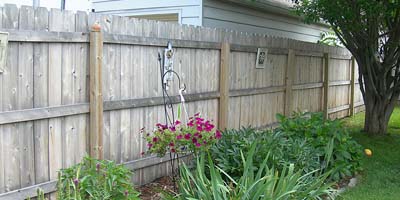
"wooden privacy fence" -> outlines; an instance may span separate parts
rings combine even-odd
[[[357,68],[348,51],[344,49],[261,35],[143,20],[81,12],[76,13],[54,9],[23,7],[18,9],[15,5],[5,5],[0,11],[0,31],[9,32],[8,57],[3,71],[0,75],[0,199],[20,199],[35,195],[36,187],[42,187],[46,193],[54,192],[58,169],[70,166],[80,161],[84,155],[89,154],[116,161],[135,171],[132,181],[138,184],[146,183],[166,174],[171,170],[167,164],[168,158],[159,158],[152,156],[142,158],[140,153],[147,148],[138,131],[143,127],[151,131],[155,123],[164,121],[163,103],[157,55],[170,40],[175,50],[174,68],[187,86],[185,97],[190,115],[200,111],[203,116],[212,119],[222,128],[237,128],[250,125],[255,127],[266,128],[276,123],[275,113],[289,114],[294,111],[322,111],[331,118],[345,117],[361,110],[363,105],[357,81]],[[264,69],[255,69],[256,53],[259,47],[268,48],[268,66]],[[179,104],[178,87],[175,80],[169,91],[174,105]],[[98,21],[103,29],[89,31],[89,26]]]

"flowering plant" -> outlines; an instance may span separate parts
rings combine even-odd
[[[57,199],[64,200],[70,199],[79,200],[87,199],[102,200],[110,200],[114,199],[125,200],[139,200],[139,193],[134,188],[130,180],[133,173],[122,165],[117,165],[115,162],[106,160],[100,160],[88,157],[84,157],[82,162],[68,168],[60,170],[57,185],[58,188],[57,193]]]
[[[161,157],[170,152],[173,153],[195,153],[202,151],[208,150],[216,141],[222,137],[222,135],[220,131],[216,129],[216,128],[212,121],[201,118],[199,114],[195,114],[194,116],[189,118],[189,122],[187,124],[183,124],[178,120],[174,122],[174,124],[169,126],[164,124],[157,123],[156,128],[152,134],[146,132],[145,138],[147,142],[148,153],[154,153]]]

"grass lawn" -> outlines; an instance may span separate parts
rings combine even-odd
[[[397,107],[392,116],[389,125],[389,136],[373,137],[368,136],[361,131],[364,121],[364,113],[359,113],[353,118],[344,119],[346,125],[349,129],[354,139],[358,141],[363,147],[371,149],[373,153],[372,157],[363,157],[362,164],[363,170],[361,173],[360,181],[356,187],[345,192],[340,199],[353,200],[400,200],[400,107]]]

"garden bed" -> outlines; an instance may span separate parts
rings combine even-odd
[[[174,191],[174,187],[172,179],[173,178],[169,176],[165,176],[167,177],[164,177],[157,179],[151,183],[141,186],[138,188],[137,189],[141,194],[140,193],[140,198],[143,200],[157,200],[162,199],[161,196],[161,191],[172,192]]]

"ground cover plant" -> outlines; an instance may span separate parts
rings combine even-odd
[[[255,153],[254,164],[255,170],[259,168],[262,162],[269,152],[271,155],[267,164],[281,171],[286,166],[294,163],[295,170],[300,170],[305,174],[319,169],[326,170],[334,169],[329,178],[335,182],[347,176],[353,176],[356,171],[360,169],[360,158],[362,154],[362,147],[352,139],[342,125],[340,121],[336,120],[332,121],[323,119],[322,114],[318,113],[296,113],[291,119],[287,118],[281,115],[278,115],[279,124],[278,128],[272,131],[259,131],[249,128],[243,128],[239,130],[229,130],[223,133],[224,136],[211,150],[213,158],[219,167],[228,173],[233,177],[240,176],[243,172],[243,166],[241,163],[240,151],[247,152],[252,143],[258,140],[258,146]],[[327,147],[329,143],[333,143],[333,148],[330,153]],[[325,159],[328,154],[332,154],[331,158],[329,162]]]
[[[400,196],[400,192],[399,188],[400,184],[400,177],[397,175],[400,174],[400,107],[396,107],[389,122],[388,131],[388,136],[376,136],[370,137],[365,132],[361,131],[363,127],[365,114],[363,113],[358,113],[355,117],[344,119],[345,126],[348,127],[352,137],[366,148],[371,149],[372,153],[372,157],[362,156],[361,163],[363,169],[360,174],[358,183],[355,188],[350,188],[344,193],[340,199],[351,200],[363,199],[364,200],[397,200]]]
[[[118,165],[111,161],[105,160],[99,160],[85,157],[82,162],[68,168],[60,170],[58,183],[57,198],[61,200],[69,200],[71,199],[76,200],[91,199],[95,200],[120,199],[133,200],[138,199],[139,193],[134,189],[130,180],[132,175],[131,171],[122,165]]]

